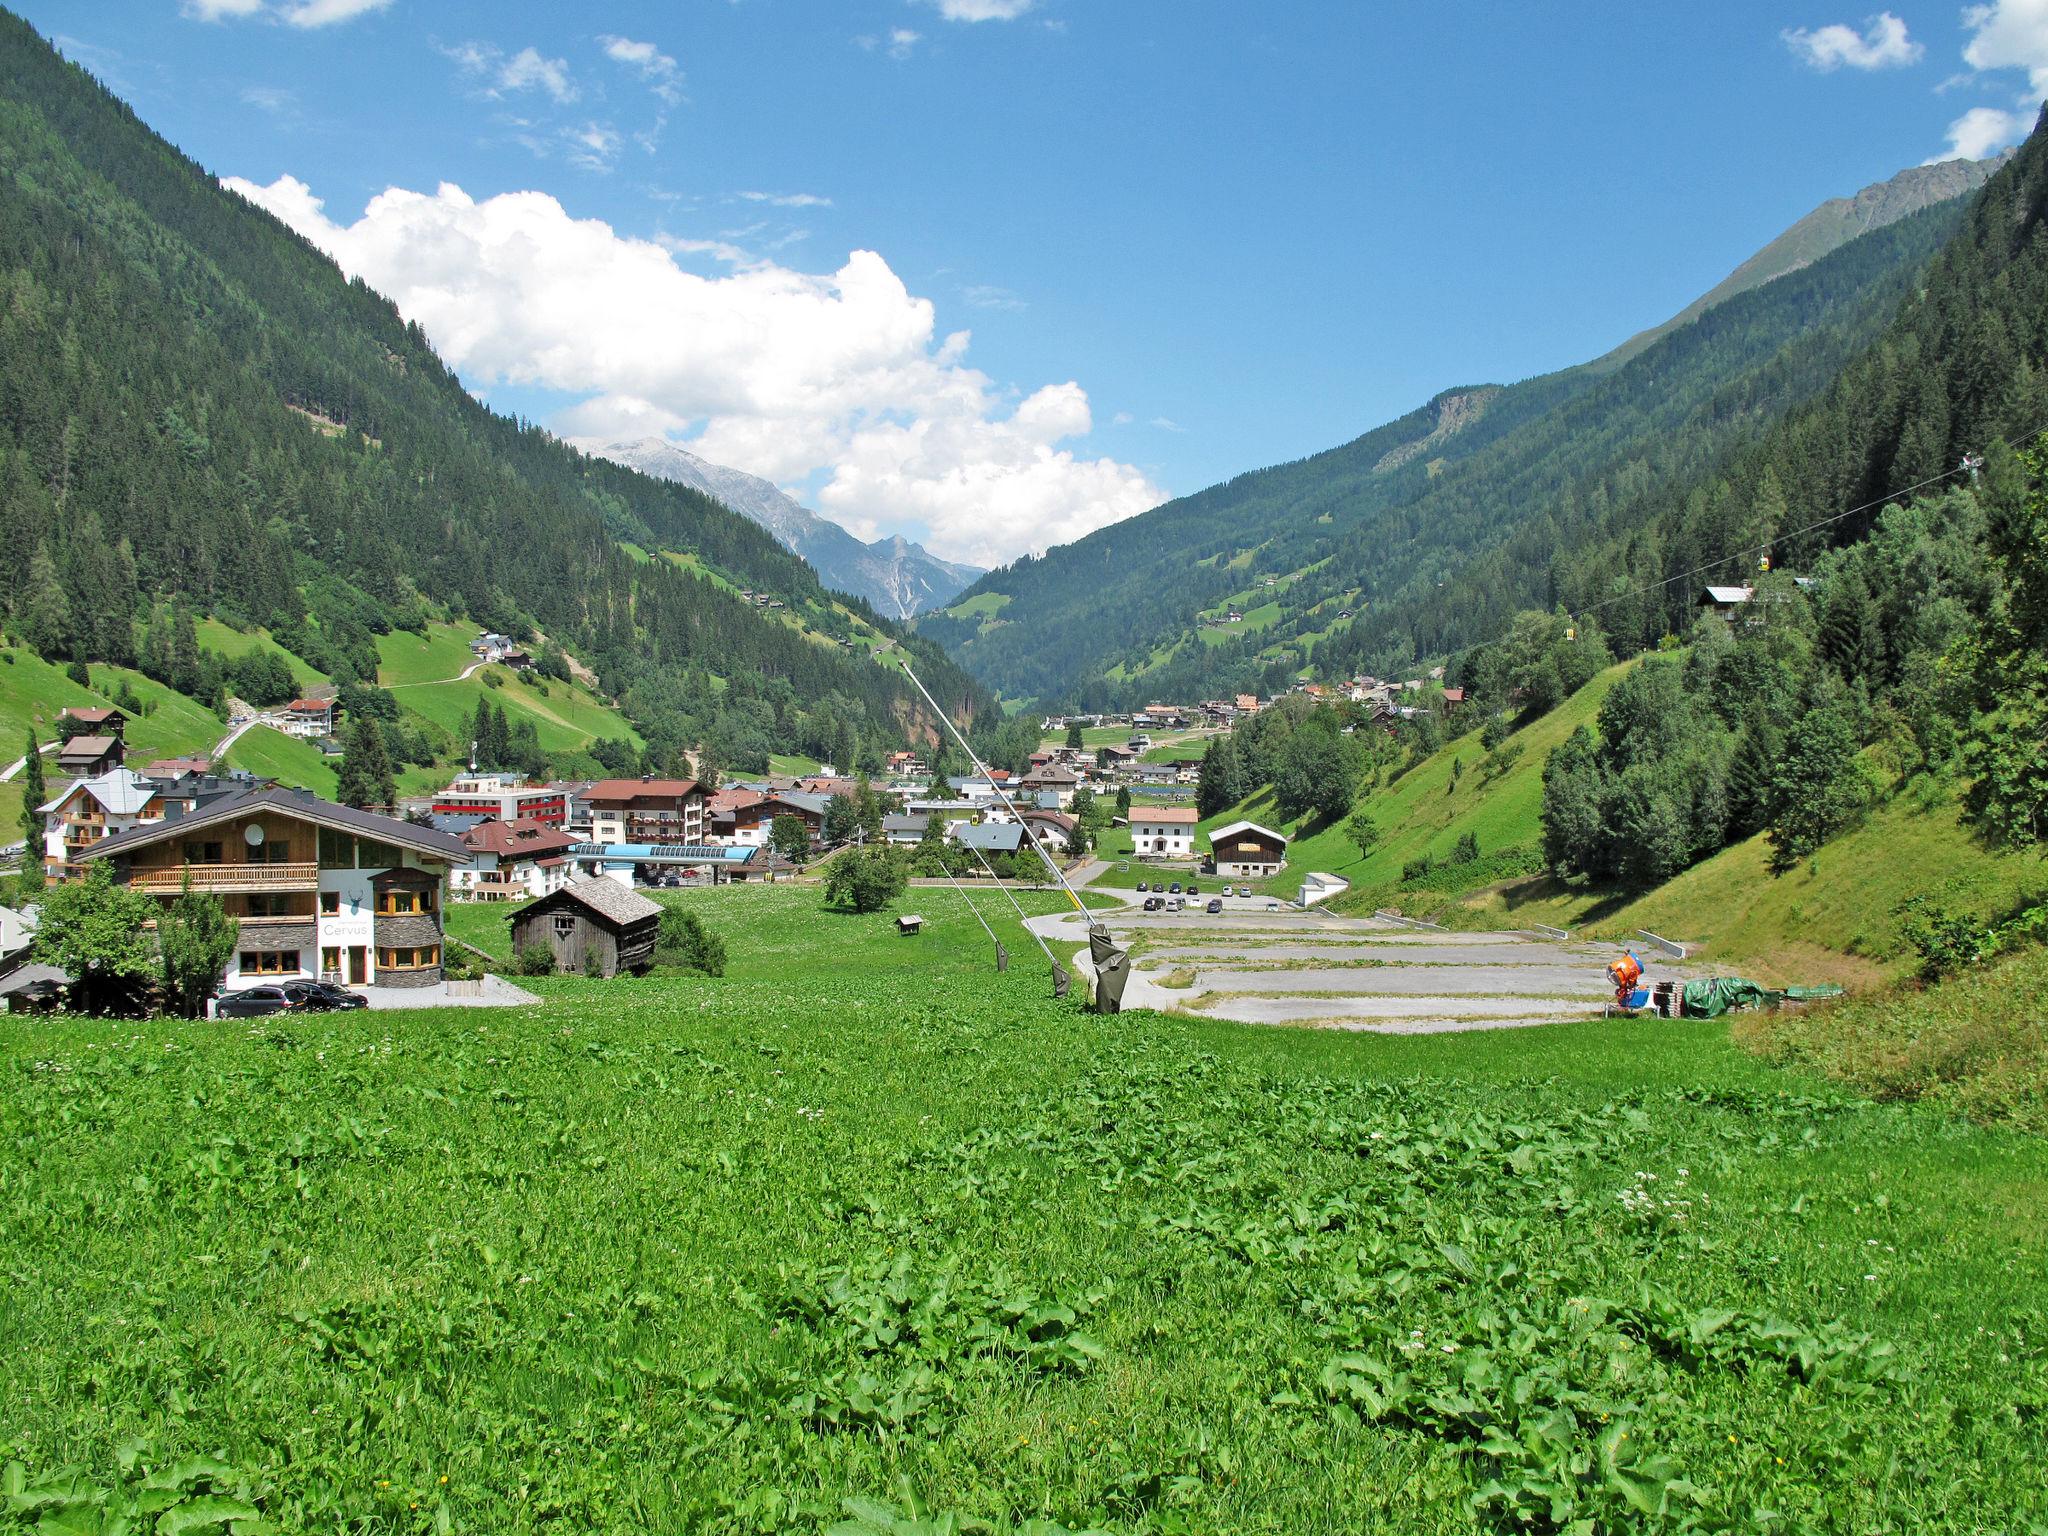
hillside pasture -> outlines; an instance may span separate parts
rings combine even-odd
[[[286,735],[268,726],[256,725],[235,741],[227,756],[227,765],[290,786],[310,789],[331,799],[339,789],[337,760],[326,759],[312,742]]]
[[[302,691],[314,686],[332,683],[330,677],[278,643],[263,629],[237,630],[210,616],[196,621],[197,638],[201,647],[233,659],[257,651],[277,656],[289,666]]]

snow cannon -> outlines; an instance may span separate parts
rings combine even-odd
[[[1643,964],[1631,950],[1625,952],[1610,963],[1606,971],[1615,988],[1615,1007],[1632,1011],[1648,1006],[1650,993],[1637,985],[1643,974]]]

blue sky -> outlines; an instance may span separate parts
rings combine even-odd
[[[498,0],[15,0],[30,19],[202,164],[245,187],[400,302],[486,399],[574,433],[671,433],[718,460],[769,475],[865,536],[900,530],[957,559],[1001,560],[1243,471],[1334,446],[1456,384],[1512,379],[1583,360],[1678,309],[1814,204],[1955,148],[1982,155],[2023,132],[2048,81],[2048,0],[1900,7],[1352,4],[1251,6],[1191,0],[583,0],[574,6]]]

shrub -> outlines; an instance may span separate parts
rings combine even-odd
[[[529,976],[540,976],[554,973],[556,966],[554,952],[546,942],[536,940],[528,943],[519,950],[517,958],[519,974]]]
[[[604,976],[603,960],[600,952],[594,948],[586,951],[583,966],[583,974],[589,979],[600,979]]]
[[[726,967],[726,948],[722,939],[708,930],[695,912],[671,906],[662,915],[655,957],[656,964],[721,977]]]

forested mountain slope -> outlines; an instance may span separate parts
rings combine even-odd
[[[899,740],[925,710],[898,672],[738,597],[739,584],[782,598],[786,614],[831,615],[901,640],[888,621],[832,604],[812,571],[759,527],[701,495],[574,452],[538,428],[495,415],[473,399],[396,309],[268,215],[229,193],[11,14],[0,12],[0,598],[10,623],[46,653],[126,662],[138,649],[134,625],[167,597],[262,626],[339,678],[374,675],[373,635],[434,608],[517,634],[538,630],[576,653],[671,744],[827,716],[879,737]],[[966,714],[987,697],[928,644],[911,641],[937,694]]]
[[[857,597],[891,618],[903,619],[948,602],[983,572],[981,568],[944,562],[919,545],[896,535],[865,543],[834,522],[814,512],[762,477],[710,462],[662,436],[629,439],[575,438],[569,442],[583,452],[628,466],[650,476],[692,487],[766,528],[785,546],[806,560],[826,585]]]
[[[1244,476],[986,576],[950,608],[919,623],[981,677],[1009,693],[1104,703],[1282,687],[1302,668],[1388,671],[1498,633],[1517,608],[1551,605],[1548,562],[1622,506],[1694,485],[1792,408],[1814,397],[1879,334],[1920,271],[1958,225],[1964,205],[1950,201],[1863,236],[1811,265],[1717,306],[1607,375],[1581,368],[1503,388],[1456,390],[1348,445],[1299,462]]]

